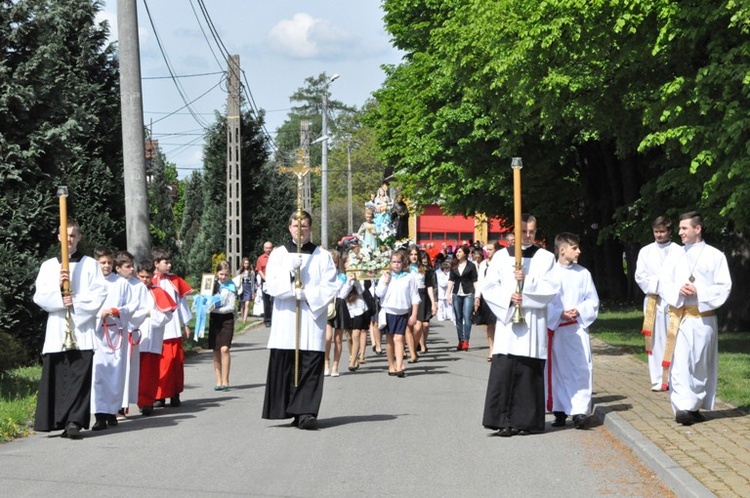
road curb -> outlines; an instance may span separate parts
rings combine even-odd
[[[610,408],[606,406],[597,406],[594,411],[594,416],[598,422],[602,424],[608,429],[621,441],[633,450],[636,456],[666,484],[679,497],[707,498],[716,496],[707,488],[652,442]]]

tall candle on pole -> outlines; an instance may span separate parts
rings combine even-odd
[[[523,269],[522,252],[522,214],[521,191],[521,170],[523,166],[521,157],[513,157],[511,165],[513,170],[514,204],[515,263],[516,270]],[[523,315],[520,304],[515,304],[515,308],[512,319],[512,323],[524,323]],[[516,281],[516,293],[522,294],[522,281]]]
[[[57,190],[57,195],[59,199],[60,226],[61,256],[61,268],[69,277],[69,252],[68,247],[67,204],[68,190],[66,186],[60,186]],[[73,350],[77,349],[72,327],[70,307],[66,307],[66,332],[63,347],[64,350]],[[62,281],[61,292],[63,296],[71,296],[70,282],[69,278]]]

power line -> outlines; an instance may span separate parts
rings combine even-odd
[[[226,72],[224,66],[219,60],[214,51],[213,47],[207,37],[205,31],[196,11],[192,0],[189,1],[191,8],[205,40],[217,64],[222,72]]]
[[[151,124],[157,123],[166,119],[170,117],[183,109],[188,108],[189,114],[195,118],[199,115],[208,113],[197,113],[189,106],[208,94],[223,83],[225,77],[223,76],[218,83],[202,94],[193,100],[189,102],[185,102],[185,105],[179,108],[173,112],[169,113],[162,117],[152,122]],[[196,119],[199,125],[204,129],[208,128],[208,124],[206,123],[203,124]],[[183,102],[185,101],[183,96]]]
[[[184,78],[200,77],[220,74],[224,74],[224,70],[219,72],[197,73],[184,75],[164,76],[160,76],[142,77],[142,80],[151,80],[170,79],[175,78],[179,79]]]
[[[225,58],[228,59],[231,55],[221,39],[207,9],[203,0],[197,0],[202,13],[213,38]],[[260,117],[260,111],[249,88],[249,85],[245,71],[241,70],[243,80],[245,84],[241,86],[244,94],[245,94],[246,100],[257,117]],[[275,152],[277,147],[271,135],[268,131],[264,122],[261,127],[268,142]]]
[[[193,118],[202,128],[206,129],[210,125],[194,112],[184,89],[179,81],[176,77],[174,69],[170,60],[164,49],[149,8],[147,0],[143,0],[147,15],[158,46],[166,65],[171,78],[180,96],[185,104],[184,108],[186,108],[190,111]]]

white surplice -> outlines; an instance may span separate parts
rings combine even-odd
[[[294,271],[292,267],[292,258],[302,257],[301,276],[305,298],[300,304],[301,317],[299,350],[324,352],[325,346],[325,333],[328,303],[335,297],[340,287],[335,266],[331,256],[328,252],[318,247],[310,254],[289,253],[285,246],[278,246],[271,252],[266,269],[266,292],[274,298],[271,330],[267,347],[273,349],[294,350],[296,329],[296,301],[294,291]]]
[[[659,275],[662,270],[667,256],[673,252],[682,250],[680,245],[670,242],[662,244],[654,242],[640,249],[637,260],[635,275],[635,281],[645,295],[651,294],[658,295],[660,290]],[[652,346],[651,353],[648,358],[649,375],[652,389],[661,390],[663,368],[662,364],[666,342],[666,334],[668,319],[667,302],[659,296],[656,311],[656,317],[652,332]],[[645,314],[647,297],[644,300],[643,308]]]
[[[71,325],[78,350],[94,350],[94,331],[97,325],[96,316],[107,294],[107,286],[98,263],[92,258],[83,256],[79,262],[70,262],[69,267],[73,306],[71,310]],[[66,308],[63,303],[60,287],[60,277],[61,263],[53,257],[42,264],[35,282],[34,302],[48,313],[42,354],[62,352],[67,328],[66,315]]]
[[[553,403],[552,411],[563,412],[568,415],[590,414],[593,383],[593,367],[588,329],[598,316],[599,300],[590,272],[578,264],[566,266],[556,264],[551,273],[560,285],[560,291],[550,303],[547,309],[547,327],[554,331],[551,348],[551,360],[545,366],[550,374]],[[561,317],[563,311],[576,309],[580,315],[574,320],[567,320]]]
[[[511,302],[511,295],[516,292],[515,267],[515,258],[505,249],[496,252],[491,261],[482,285],[482,295],[497,319],[496,329],[492,354],[514,355],[546,360],[547,354],[547,338],[546,309],[548,304],[558,292],[558,283],[548,275],[555,264],[554,254],[540,247],[532,257],[522,259],[525,278],[522,291],[522,310],[524,323],[512,323],[514,308]]]
[[[671,402],[674,411],[695,411],[702,408],[710,410],[714,409],[718,371],[718,333],[717,317],[713,316],[685,317],[680,322],[670,375]],[[694,244],[687,244],[678,251],[672,252],[666,260],[661,277],[663,284],[659,294],[669,305],[675,307],[696,306],[701,313],[710,312],[722,306],[730,295],[732,283],[726,256],[720,251],[702,241]],[[697,296],[684,297],[680,295],[680,288],[689,281],[692,275]]]

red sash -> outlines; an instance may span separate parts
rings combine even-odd
[[[181,298],[189,294],[194,291],[191,286],[181,277],[177,275],[173,274],[163,274],[155,273],[152,282],[158,286],[161,279],[167,279],[172,285],[175,289],[179,298]]]
[[[149,288],[155,303],[155,308],[162,313],[173,312],[177,309],[177,305],[170,295],[162,288],[152,284]]]

